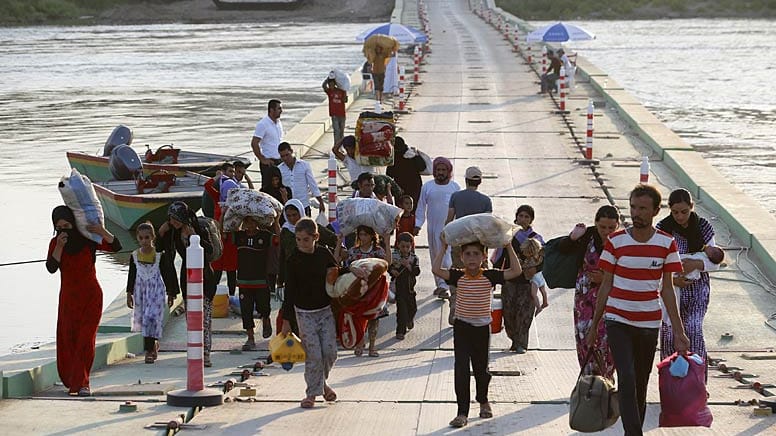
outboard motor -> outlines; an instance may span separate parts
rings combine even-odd
[[[142,163],[136,151],[127,145],[118,145],[113,150],[110,156],[109,163],[109,168],[114,179],[119,180],[132,180],[138,175],[142,175]]]
[[[114,149],[115,148],[120,145],[132,145],[133,135],[131,129],[123,124],[115,127],[105,143],[103,154],[104,157],[109,157]]]

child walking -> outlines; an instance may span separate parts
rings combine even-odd
[[[373,228],[364,225],[356,227],[356,238],[355,245],[348,250],[345,260],[345,267],[349,267],[351,263],[357,260],[371,258],[377,258],[386,260],[390,266],[392,259],[392,254],[390,250],[385,250],[382,246],[390,247],[390,232],[382,236],[382,242]],[[373,357],[379,357],[375,344],[379,326],[379,317],[368,321],[367,330],[369,343],[368,356]],[[357,357],[363,355],[363,350],[364,346],[363,341],[354,348],[354,353]],[[335,252],[335,256],[338,261],[343,258],[343,245],[339,244]],[[385,310],[381,317],[388,314]]]
[[[488,387],[491,376],[488,371],[488,354],[490,334],[492,289],[498,284],[502,284],[520,275],[522,271],[515,251],[510,243],[505,248],[511,262],[508,270],[482,269],[482,263],[486,260],[485,247],[478,242],[461,245],[461,258],[464,269],[443,269],[441,265],[448,246],[443,239],[440,250],[432,261],[432,272],[450,285],[457,287],[455,311],[454,333],[454,368],[455,390],[458,408],[456,417],[450,422],[450,426],[459,428],[467,425],[470,402],[470,361],[476,384],[476,400],[480,405],[479,418],[491,418],[493,414],[488,398]]]
[[[414,320],[417,310],[416,294],[414,289],[416,278],[420,273],[418,257],[413,252],[414,243],[413,234],[406,232],[397,235],[397,248],[392,255],[392,262],[388,270],[394,285],[397,310],[396,340],[403,340],[407,332],[414,327]]]
[[[169,308],[175,300],[171,297],[166,299],[166,288],[162,278],[160,267],[160,261],[162,254],[157,252],[154,245],[156,237],[153,225],[149,221],[139,224],[136,230],[136,238],[140,248],[133,251],[130,257],[130,265],[126,289],[127,295],[127,306],[133,310],[132,327],[133,332],[141,331],[144,339],[145,363],[153,364],[158,357],[159,341],[162,335],[165,299]]]
[[[295,231],[297,245],[288,261],[288,274],[286,282],[285,298],[282,308],[284,320],[282,326],[281,334],[285,336],[291,331],[290,319],[297,319],[301,340],[306,353],[305,368],[306,396],[299,405],[303,408],[313,408],[317,395],[322,395],[326,401],[335,401],[338,395],[325,383],[337,358],[336,326],[330,303],[330,298],[326,291],[326,275],[332,268],[338,268],[332,253],[326,248],[315,244],[319,237],[316,223],[310,218],[305,217],[296,222]],[[366,273],[360,270],[353,273],[362,279],[366,279]]]
[[[406,232],[412,234],[414,231],[415,222],[414,205],[413,198],[409,195],[406,194],[399,197],[397,201],[397,206],[401,207],[403,211],[398,221],[396,229],[396,234],[398,235]],[[395,245],[398,249],[398,238]],[[413,249],[414,251],[414,244]]]
[[[237,248],[237,284],[239,291],[241,313],[243,326],[247,334],[247,339],[242,348],[245,351],[252,351],[256,349],[254,332],[255,324],[253,315],[255,307],[262,320],[262,337],[269,338],[272,334],[270,315],[271,310],[270,301],[270,293],[267,269],[271,248],[278,244],[277,238],[269,229],[259,228],[259,222],[255,218],[248,216],[242,221],[242,229],[233,233],[234,243]]]

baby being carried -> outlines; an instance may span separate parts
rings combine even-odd
[[[719,265],[724,259],[724,252],[721,248],[714,246],[706,245],[701,251],[694,253],[682,254],[680,256],[682,260],[686,259],[699,260],[703,261],[705,266],[709,262],[714,265]],[[688,280],[698,280],[702,271],[697,269],[683,275]],[[708,267],[703,269],[708,270]]]

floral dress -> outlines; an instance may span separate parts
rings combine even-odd
[[[134,302],[134,308],[132,316],[132,332],[142,331],[142,336],[159,339],[162,335],[164,310],[166,306],[166,290],[159,267],[161,253],[155,253],[154,263],[140,262],[139,249],[133,252],[131,260],[134,264],[135,277],[133,294]]]
[[[580,367],[585,364],[588,357],[588,348],[583,340],[590,328],[594,314],[599,285],[591,283],[586,274],[591,271],[599,271],[598,264],[600,254],[595,248],[594,238],[590,238],[586,248],[581,267],[576,282],[574,301],[574,323],[577,351]],[[609,350],[605,325],[602,321],[598,327],[598,337],[594,348],[600,352],[603,368],[598,368],[599,364],[593,358],[582,370],[583,374],[594,374],[601,375],[611,380],[615,369],[611,354]]]

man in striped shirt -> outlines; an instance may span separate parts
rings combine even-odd
[[[641,435],[646,409],[646,395],[649,376],[653,363],[662,316],[660,299],[671,321],[675,340],[675,350],[685,352],[690,344],[679,315],[671,273],[683,271],[676,244],[672,236],[655,228],[652,224],[660,209],[661,195],[654,186],[639,184],[630,192],[630,211],[633,227],[611,233],[608,237],[599,261],[599,267],[605,272],[598,293],[595,312],[586,340],[588,347],[595,343],[598,330],[598,323],[604,318],[611,352],[617,372],[620,409],[625,436]]]
[[[476,400],[480,405],[480,418],[489,418],[493,416],[488,397],[488,385],[491,377],[488,371],[488,354],[490,333],[492,288],[497,284],[504,284],[504,281],[516,278],[522,271],[512,244],[507,244],[506,249],[510,259],[510,268],[506,270],[482,269],[482,264],[486,259],[485,248],[479,241],[461,245],[461,258],[464,269],[443,269],[442,264],[447,248],[446,242],[441,240],[441,248],[436,254],[432,263],[432,272],[451,286],[457,286],[457,303],[454,308],[455,313],[454,332],[454,377],[458,411],[456,417],[449,423],[453,427],[467,426],[470,403],[470,361],[476,384]]]

